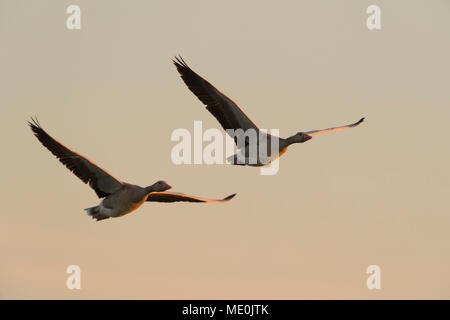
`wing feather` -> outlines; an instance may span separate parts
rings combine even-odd
[[[234,130],[241,129],[245,130],[252,129],[259,131],[258,127],[250,119],[237,104],[216,88],[213,85],[193,71],[186,63],[181,56],[175,58],[173,62],[186,85],[206,107],[206,108],[219,122],[225,130],[230,129]]]
[[[327,132],[335,131],[352,128],[357,126],[364,121],[365,118],[361,118],[360,120],[352,124],[343,126],[335,127],[324,129],[315,130],[306,132],[305,133],[309,135],[314,135]]]
[[[226,202],[232,199],[236,194],[229,195],[223,199],[216,200],[212,199],[208,199],[174,192],[153,192],[148,196],[147,201],[160,202],[177,202],[181,201],[186,202],[215,202],[217,203],[222,202]]]
[[[45,132],[42,128],[37,120],[32,118],[28,123],[34,134],[41,143],[44,146],[54,155],[58,158],[59,161],[85,183],[86,183],[95,191],[99,198],[105,197],[113,193],[122,187],[122,183],[118,180],[102,169],[86,158],[71,150]]]

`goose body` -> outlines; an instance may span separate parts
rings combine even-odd
[[[147,199],[152,190],[148,190],[139,186],[123,183],[123,187],[114,193],[104,198],[98,206],[85,209],[88,214],[98,220],[104,218],[115,217],[119,217],[129,213],[139,208]],[[164,182],[161,182],[161,187],[156,186],[151,188],[156,191],[164,189]],[[167,186],[167,190],[171,187]]]
[[[363,118],[352,124],[342,126],[304,132],[299,132],[288,138],[275,137],[267,133],[263,133],[258,127],[245,113],[236,103],[216,88],[210,83],[192,70],[181,57],[175,57],[173,62],[183,81],[194,95],[205,105],[207,110],[215,117],[230,136],[234,139],[238,149],[237,153],[226,160],[231,163],[237,165],[263,166],[268,164],[285,153],[290,145],[297,143],[302,143],[311,139],[313,135],[321,133],[341,130],[355,127],[365,120]],[[246,135],[247,132],[253,133],[258,137],[255,139],[248,139]],[[276,148],[271,149],[272,144],[270,139],[274,139]]]
[[[72,172],[85,183],[86,183],[95,191],[99,198],[104,198],[99,205],[85,209],[87,214],[98,221],[105,219],[119,217],[129,213],[137,209],[146,201],[162,202],[175,202],[179,201],[190,202],[226,202],[233,198],[235,193],[223,199],[216,200],[197,197],[175,192],[165,192],[172,187],[164,181],[159,181],[147,187],[142,187],[124,182],[120,181],[86,158],[73,151],[56,140],[44,131],[36,119],[32,119],[28,124],[38,140],[68,168]]]
[[[236,165],[245,165],[257,167],[267,165],[283,154],[287,150],[287,146],[284,140],[276,136],[271,135],[261,131],[259,131],[256,140],[255,138],[256,143],[251,143],[251,139],[241,144],[237,143],[238,147],[237,153],[227,158],[227,162]],[[274,150],[271,150],[273,146]]]

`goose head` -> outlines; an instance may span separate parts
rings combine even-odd
[[[152,191],[157,192],[162,192],[167,190],[171,188],[171,186],[169,184],[162,180],[161,180],[151,185],[153,186],[147,187],[152,189]]]
[[[307,141],[311,139],[313,137],[303,132],[299,132],[293,136],[293,142],[296,143],[302,143]]]

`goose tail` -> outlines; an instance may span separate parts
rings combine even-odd
[[[94,216],[98,213],[100,212],[100,210],[99,206],[96,206],[92,207],[84,209],[88,215],[93,217]]]
[[[92,207],[84,209],[88,215],[89,216],[90,216],[98,221],[110,218],[110,216],[106,215],[101,213],[101,207],[99,206],[95,206],[93,207]]]

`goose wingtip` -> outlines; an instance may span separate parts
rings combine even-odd
[[[37,116],[30,116],[30,118],[31,119],[27,120],[27,124],[33,129],[34,128],[41,128],[41,126],[38,120]]]
[[[237,194],[238,193],[233,193],[235,194],[232,194],[228,196],[225,198],[224,197],[224,201],[228,201],[234,198]]]
[[[178,67],[188,68],[188,66],[187,64],[181,55],[182,54],[179,54],[174,56],[174,60],[173,58],[172,61],[178,69]]]

